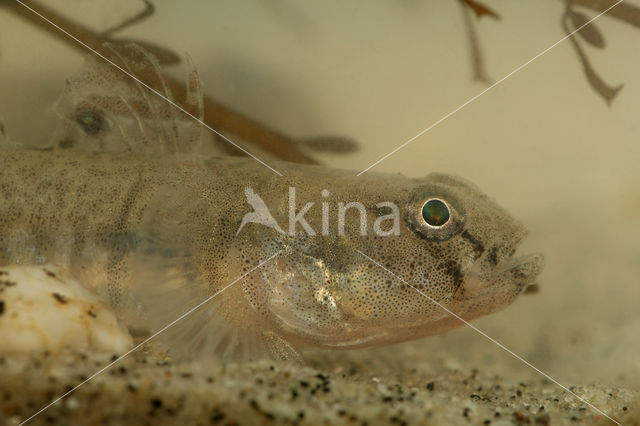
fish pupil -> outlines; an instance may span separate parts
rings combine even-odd
[[[82,127],[86,134],[95,136],[102,130],[103,126],[103,119],[101,115],[98,111],[92,110],[79,110],[74,120]]]
[[[441,226],[447,223],[450,217],[449,207],[442,201],[437,199],[433,199],[428,201],[423,205],[422,210],[422,217],[426,223],[432,226]]]

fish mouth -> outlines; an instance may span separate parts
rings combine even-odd
[[[505,259],[495,270],[497,276],[501,279],[512,283],[524,288],[537,285],[535,281],[544,268],[545,263],[544,256],[540,253],[531,253],[531,254]]]
[[[511,294],[519,294],[523,292],[535,292],[537,288],[536,280],[544,268],[544,256],[540,253],[533,253],[517,257],[507,256],[499,260],[497,265],[484,257],[477,260],[465,278],[461,291],[457,291],[458,297],[467,298],[487,297],[491,294],[497,294],[501,292],[507,292]]]

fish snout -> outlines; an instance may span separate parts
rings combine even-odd
[[[500,274],[501,277],[518,286],[524,288],[535,283],[535,281],[544,268],[545,262],[544,256],[540,253],[534,253],[516,258],[512,258],[507,264],[505,269]]]

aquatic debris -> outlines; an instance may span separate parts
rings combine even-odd
[[[612,7],[606,15],[630,25],[640,28],[640,8],[627,2],[616,5],[616,0],[565,0],[566,6],[561,19],[561,25],[566,34],[570,35],[569,40],[574,48],[588,83],[595,92],[608,104],[615,98],[623,87],[623,85],[614,86],[608,85],[594,68],[579,42],[577,37],[592,47],[599,49],[606,48],[605,38],[594,22],[586,25],[590,18],[581,12],[574,10],[576,6],[586,7],[598,12],[603,12]],[[474,22],[466,11],[471,9],[477,18],[488,16],[500,20],[500,15],[492,9],[475,0],[458,0],[463,7],[463,16],[469,41],[473,78],[488,84],[492,82],[487,73],[483,54],[476,31]],[[579,28],[582,28],[574,34],[571,33]]]
[[[492,9],[485,5],[475,0],[459,0],[461,3],[471,9],[475,13],[477,18],[480,18],[484,16],[488,16],[497,19],[501,18],[499,14]]]
[[[596,72],[582,48],[575,34],[592,46],[599,49],[604,49],[606,45],[602,32],[597,27],[594,21],[582,28],[576,33],[570,36],[569,39],[576,52],[588,82],[592,88],[608,105],[614,99],[623,87],[623,85],[611,86],[604,82],[603,78]],[[581,27],[589,21],[588,17],[574,9],[574,4],[573,0],[567,0],[565,11],[562,17],[562,27],[567,35]],[[590,4],[592,7],[596,6],[597,1]],[[608,8],[615,4],[612,0]],[[617,5],[616,7],[621,7],[624,5]],[[612,17],[617,16],[612,13]],[[638,22],[640,24],[640,16]]]
[[[132,347],[133,341],[127,330],[117,319],[112,309],[95,294],[77,281],[65,270],[55,265],[13,265],[0,268],[0,355],[40,353],[46,351],[54,353],[66,348],[96,352],[123,352]]]
[[[581,28],[576,34],[582,38],[585,41],[594,47],[599,48],[604,48],[606,44],[603,36],[601,32],[594,23],[589,24],[589,18],[585,15],[572,9],[571,7],[567,7],[566,13],[574,30]]]

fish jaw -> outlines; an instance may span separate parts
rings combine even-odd
[[[452,312],[468,321],[473,319],[499,311],[510,304],[530,286],[534,286],[538,276],[544,267],[544,256],[538,252],[524,256],[511,259],[499,268],[489,277],[478,275],[476,271],[472,269],[460,290],[453,299],[450,307]]]
[[[416,292],[416,297],[429,298],[434,305],[438,306],[441,315],[433,317],[427,321],[412,323],[404,323],[397,327],[371,327],[360,337],[328,343],[325,347],[333,349],[354,349],[380,346],[414,340],[439,334],[466,325],[474,319],[488,315],[504,309],[512,303],[530,286],[534,285],[536,279],[544,267],[544,258],[539,252],[512,259],[510,267],[497,272],[490,282],[472,273],[465,281],[464,286],[465,290],[458,292],[451,302],[445,305],[438,303],[429,296],[412,285],[409,286]],[[477,291],[471,292],[472,287]]]

